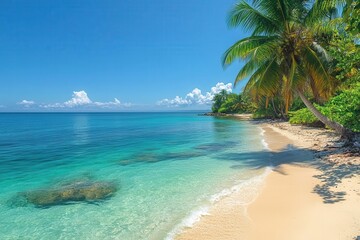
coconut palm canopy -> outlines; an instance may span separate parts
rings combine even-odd
[[[338,9],[337,4],[343,4],[345,10],[354,1],[350,0],[256,0],[248,1],[242,0],[235,5],[229,15],[228,24],[232,27],[239,27],[252,32],[251,36],[238,41],[225,52],[222,65],[226,66],[237,60],[244,60],[245,64],[239,72],[235,80],[235,85],[240,81],[249,76],[245,89],[256,99],[263,97],[269,98],[281,94],[285,102],[285,113],[289,109],[294,93],[298,94],[301,99],[310,111],[321,121],[326,125],[334,129],[344,137],[352,136],[352,132],[339,124],[329,119],[317,110],[311,102],[305,97],[304,93],[310,91],[317,100],[326,99],[335,91],[336,80],[331,75],[330,60],[321,43],[320,39],[331,31],[331,26],[336,25],[338,19],[334,18]]]
[[[325,24],[317,20],[327,17],[331,18],[336,2],[330,1],[320,1],[316,2],[303,0],[255,0],[250,3],[241,1],[235,5],[229,15],[228,24],[232,27],[241,27],[252,32],[251,36],[238,41],[225,52],[222,65],[227,66],[237,59],[244,60],[245,64],[238,74],[235,80],[235,85],[240,81],[249,76],[249,80],[245,87],[245,91],[249,91],[254,96],[259,97],[263,96],[271,97],[280,92],[284,98],[287,111],[291,102],[294,91],[303,91],[310,89],[316,98],[327,99],[334,89],[335,82],[329,73],[329,59],[325,51],[317,41],[317,37],[324,31],[328,30],[329,23]]]

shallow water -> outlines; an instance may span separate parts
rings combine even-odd
[[[267,159],[262,142],[261,130],[249,122],[200,116],[195,113],[76,113],[28,114],[0,114],[0,239],[164,239],[170,232],[181,230],[181,223],[195,213],[226,193],[226,189],[230,189],[258,175],[263,174],[263,170],[254,171],[257,167],[267,165]],[[22,205],[16,204],[20,193],[32,191],[53,189],[64,184],[79,181],[110,182],[116,184],[117,190],[115,194],[102,200],[90,201],[74,201],[41,207],[28,203]]]

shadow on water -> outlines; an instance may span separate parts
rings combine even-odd
[[[156,163],[164,161],[175,160],[186,160],[206,155],[202,152],[198,151],[181,152],[175,153],[176,152],[164,153],[158,153],[151,151],[145,151],[147,152],[142,152],[134,154],[127,159],[122,159],[118,161],[118,165],[119,164],[123,166],[126,166],[139,163]]]
[[[289,164],[302,166],[311,166],[319,170],[320,174],[312,176],[320,180],[322,182],[314,187],[313,192],[322,197],[324,203],[331,204],[345,200],[346,192],[336,190],[337,186],[345,179],[360,174],[360,166],[351,165],[345,164],[341,165],[337,165],[323,161],[325,160],[314,159],[315,155],[320,154],[326,157],[326,154],[332,154],[321,151],[317,151],[294,147],[293,145],[289,145],[277,152],[271,151],[261,151],[238,153],[228,153],[215,155],[218,160],[233,161],[238,162],[231,167],[235,169],[246,167],[255,169],[272,166],[274,171],[284,175],[288,174],[282,169],[282,164]]]
[[[238,142],[234,141],[225,141],[221,143],[211,143],[201,144],[187,151],[177,152],[171,152],[159,153],[155,150],[159,149],[147,149],[142,152],[135,153],[126,159],[122,159],[118,160],[118,163],[123,166],[140,163],[155,163],[163,161],[178,160],[188,160],[190,159],[213,154],[233,147],[239,144]]]
[[[199,145],[195,147],[196,150],[200,150],[205,151],[208,153],[216,152],[231,148],[239,144],[239,142],[233,141],[224,141],[220,143],[208,143]]]

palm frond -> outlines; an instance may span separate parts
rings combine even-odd
[[[326,63],[321,58],[314,50],[309,47],[305,47],[303,51],[304,66],[306,70],[307,70],[311,80],[315,82],[313,84],[319,91],[319,93],[322,97],[327,98],[332,91],[334,87],[334,83],[333,79],[327,70]]]
[[[250,36],[252,37],[245,38],[237,42],[233,45],[224,53],[223,60],[223,66],[224,66],[231,64],[235,59],[245,59],[248,57],[255,51],[262,47],[267,47],[271,45],[275,45],[277,40],[278,40],[276,36],[271,37],[265,36]]]
[[[279,65],[275,56],[273,58],[263,63],[255,72],[250,78],[248,82],[245,87],[245,91],[255,92],[252,90],[255,90],[256,94],[263,96],[270,96],[274,94],[279,86],[278,84],[279,80],[281,77],[281,73]]]
[[[265,13],[248,4],[247,2],[241,1],[235,5],[229,14],[228,21],[228,25],[231,27],[236,27],[241,26],[246,30],[250,30],[254,31],[253,34],[260,34],[273,33],[279,30],[279,22],[275,19],[272,18]]]
[[[242,39],[229,48],[223,55],[223,66],[227,66],[235,60],[245,60],[245,64],[239,72],[235,80],[235,85],[240,81],[250,76],[244,90],[251,94],[253,98],[258,99],[281,94],[283,98],[281,102],[285,103],[285,109],[288,109],[293,98],[294,90],[312,90],[314,96],[328,97],[334,89],[334,81],[330,74],[330,59],[325,50],[316,40],[324,41],[325,37],[332,36],[333,29],[339,26],[339,19],[334,19],[332,15],[337,5],[349,0],[316,0],[312,1],[306,0],[253,0],[248,4],[245,0],[241,0],[230,13],[228,21],[229,26],[235,27],[239,26],[253,31],[252,36]],[[327,21],[316,22],[325,18]]]
[[[303,65],[298,64],[296,68],[296,70],[293,77],[293,89],[301,89],[305,88],[308,79],[307,77],[308,75],[306,70],[305,70]]]
[[[279,14],[282,18],[282,22],[285,24],[290,20],[289,15],[289,8],[292,6],[289,6],[288,2],[283,0],[274,0],[274,4],[277,5],[277,6],[279,10]],[[286,25],[285,26],[286,28]]]
[[[255,70],[259,68],[259,64],[255,61],[250,60],[243,66],[237,75],[234,82],[234,87],[242,80],[246,77],[254,73]]]
[[[346,0],[315,0],[304,21],[308,24],[312,24],[318,22],[326,17],[329,21],[330,20],[337,17],[337,8],[340,7],[342,8],[346,4]]]
[[[330,20],[324,21],[320,21],[311,23],[311,25],[309,25],[309,29],[314,35],[329,34],[333,34],[343,23],[344,25],[342,18],[335,18]]]

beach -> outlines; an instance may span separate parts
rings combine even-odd
[[[239,120],[232,117],[203,117],[190,113],[106,113],[6,114],[2,114],[0,142],[0,188],[0,214],[5,221],[0,222],[0,236],[4,239],[66,239],[70,238],[89,239],[221,239],[352,239],[359,234],[359,157],[341,145],[336,136],[330,130],[292,126],[284,122]],[[49,123],[43,128],[43,122]]]
[[[296,126],[283,122],[262,122],[257,124],[264,130],[264,138],[272,154],[272,169],[258,189],[258,194],[254,201],[237,203],[237,199],[242,198],[246,192],[240,191],[227,196],[214,204],[207,215],[203,216],[193,227],[185,229],[176,239],[182,240],[193,239],[310,239],[356,239],[360,234],[360,197],[359,156],[354,149],[348,149],[341,147],[342,144],[334,133],[328,130]]]

